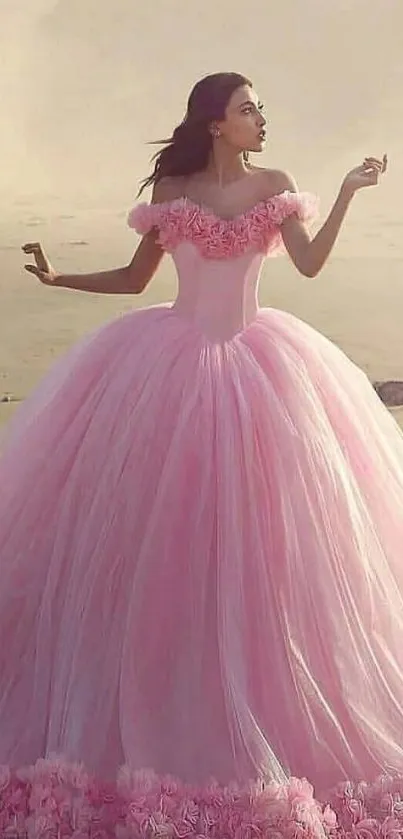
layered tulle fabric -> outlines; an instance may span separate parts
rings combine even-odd
[[[101,330],[61,364],[26,407],[1,460],[0,755],[14,766],[59,751],[108,778],[126,761],[134,769],[150,768],[198,783],[213,776],[222,783],[259,776],[283,780],[290,771],[326,788],[344,777],[372,779],[384,768],[403,766],[401,739],[403,682],[403,575],[401,553],[403,481],[401,435],[362,373],[325,339],[290,315],[265,309],[248,329],[225,344],[208,343],[168,307],[133,313]]]

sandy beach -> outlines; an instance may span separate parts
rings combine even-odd
[[[267,106],[270,143],[258,163],[293,170],[301,187],[320,193],[323,217],[332,203],[343,174],[367,154],[389,152],[390,170],[381,187],[358,194],[329,264],[317,280],[303,281],[285,258],[266,262],[260,290],[260,304],[283,308],[301,317],[338,344],[374,380],[403,377],[403,215],[401,205],[403,170],[399,146],[403,120],[400,106],[403,60],[399,46],[403,9],[394,1],[374,2],[370,19],[361,0],[324,10],[318,1],[310,0],[301,9],[291,0],[274,9],[257,1],[246,21],[228,23],[232,5],[214,11],[217,27],[213,35],[206,16],[198,21],[199,45],[193,42],[194,7],[175,1],[175,10],[181,13],[181,27],[168,43],[163,33],[173,9],[137,10],[126,0],[111,4],[93,1],[36,2],[27,16],[18,3],[0,8],[5,69],[2,79],[6,129],[0,141],[4,166],[0,183],[0,398],[8,395],[12,401],[0,405],[0,421],[5,422],[50,366],[80,336],[134,306],[154,304],[175,297],[175,276],[168,258],[145,294],[139,297],[104,297],[42,287],[23,270],[22,242],[42,240],[56,267],[70,272],[103,269],[129,261],[137,239],[126,226],[126,214],[134,200],[139,179],[146,174],[151,150],[145,142],[168,134],[182,116],[187,91],[198,76],[224,66],[249,73]],[[224,24],[230,29],[224,43],[220,35]],[[180,47],[182,58],[180,66],[173,57]],[[26,50],[35,35],[36,50]]]

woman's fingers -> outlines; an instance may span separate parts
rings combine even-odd
[[[39,278],[41,277],[41,276],[44,272],[39,269],[37,265],[29,263],[24,265],[24,267],[26,271],[35,275]]]
[[[40,270],[44,272],[48,272],[50,268],[49,262],[43,249],[41,244],[38,242],[31,242],[25,244],[22,248],[23,252],[27,255],[31,255],[34,257],[36,264]]]
[[[381,160],[377,158],[373,157],[366,157],[364,160],[364,165],[367,167],[372,167],[378,170],[382,173],[386,170],[388,161],[386,153]]]
[[[38,253],[42,252],[42,247],[40,243],[36,242],[32,243],[27,243],[23,245],[22,249],[25,253],[32,254]]]

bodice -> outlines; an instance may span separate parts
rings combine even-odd
[[[158,204],[139,203],[129,214],[128,224],[143,236],[154,228],[158,230],[158,243],[173,256],[178,276],[178,294],[172,309],[185,317],[211,340],[227,340],[245,329],[255,318],[258,310],[257,295],[258,283],[262,265],[265,257],[279,255],[283,250],[281,227],[284,220],[294,213],[306,223],[317,217],[318,199],[310,193],[293,193],[286,191],[231,219],[220,218],[210,210],[199,206],[185,197]]]

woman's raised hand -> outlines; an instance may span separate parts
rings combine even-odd
[[[381,160],[374,157],[366,157],[362,164],[348,172],[344,179],[342,187],[344,191],[350,191],[354,193],[363,187],[374,186],[378,184],[380,176],[386,172],[388,163],[387,155],[385,153]]]
[[[27,243],[22,248],[23,252],[28,255],[32,255],[34,259],[34,263],[28,263],[24,266],[26,271],[35,275],[44,285],[51,285],[56,283],[58,275],[52,266],[41,244],[37,242],[35,243]]]

